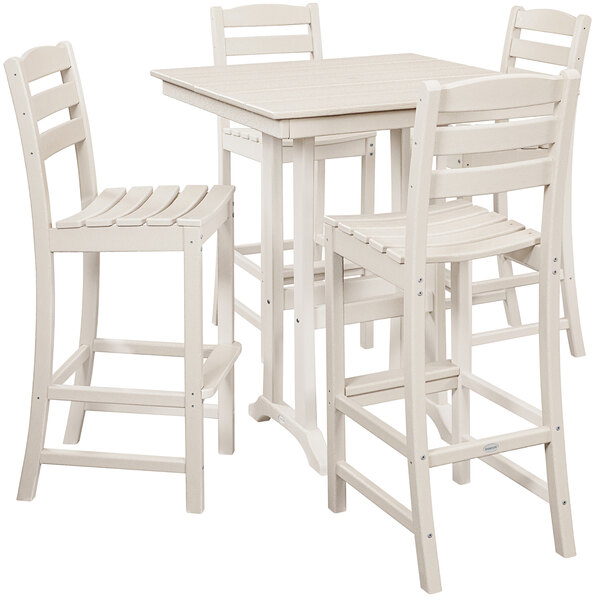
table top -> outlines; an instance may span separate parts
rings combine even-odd
[[[153,70],[150,74],[166,82],[274,120],[281,120],[411,109],[415,109],[420,83],[425,80],[437,80],[446,83],[457,80],[494,74],[493,71],[413,54],[392,55],[220,66]]]

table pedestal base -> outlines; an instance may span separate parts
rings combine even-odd
[[[285,428],[297,439],[304,451],[311,467],[321,475],[327,475],[327,453],[325,440],[319,428],[308,429],[299,423],[292,407],[284,403],[274,403],[261,394],[255,403],[249,405],[249,415],[257,421],[264,421],[270,418],[277,422]]]

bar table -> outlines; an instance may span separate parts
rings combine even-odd
[[[299,441],[311,466],[321,474],[326,474],[326,444],[317,422],[315,374],[314,229],[314,177],[315,137],[390,129],[392,168],[392,211],[400,211],[404,205],[410,158],[410,129],[413,125],[420,83],[425,80],[437,80],[443,83],[490,75],[492,71],[413,54],[399,54],[351,58],[154,70],[151,74],[163,81],[163,94],[262,132],[261,253],[262,284],[261,297],[261,328],[264,371],[262,395],[249,408],[250,415],[258,421],[272,419],[282,425]],[[283,401],[283,315],[284,309],[282,187],[282,140],[293,139],[295,384],[294,405]],[[490,119],[502,118],[502,111],[490,111]]]

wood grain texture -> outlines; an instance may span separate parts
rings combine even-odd
[[[362,113],[415,108],[420,84],[423,80],[434,79],[444,83],[467,78],[489,75],[491,71],[413,54],[394,55],[302,61],[156,70],[152,71],[152,75],[164,81],[214,99],[275,120]]]

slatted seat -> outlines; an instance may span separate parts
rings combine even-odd
[[[441,590],[429,473],[430,468],[451,463],[455,483],[470,483],[470,460],[479,459],[549,503],[556,551],[566,558],[575,554],[565,455],[560,373],[560,259],[568,169],[580,75],[571,68],[558,77],[529,74],[498,75],[443,85],[435,80],[422,83],[416,112],[406,211],[402,213],[325,217],[327,354],[327,459],[329,508],[336,513],[346,510],[346,486],[351,485],[414,534],[421,585],[429,594]],[[541,384],[541,409],[474,375],[472,361],[472,260],[496,255],[521,256],[535,253],[539,277],[539,376]],[[348,260],[403,291],[402,363],[399,368],[346,377],[345,342],[346,287],[343,262]],[[345,423],[348,418],[407,458],[411,507],[403,505],[347,461]],[[538,188],[543,194],[542,231],[537,232],[499,213],[476,207],[466,197]],[[529,422],[528,428],[477,439],[471,435],[470,395],[471,391]],[[438,157],[511,151],[548,144],[547,155],[520,156],[506,162],[467,169],[441,169]],[[542,445],[548,474],[545,481],[503,454],[508,451]],[[444,263],[451,263],[451,358],[445,357],[445,345],[438,342],[432,357],[431,338],[445,333]],[[406,434],[367,409],[370,405],[404,398]],[[427,416],[432,418],[446,446],[429,448]],[[504,111],[514,121],[489,123],[486,117],[491,107]],[[524,119],[521,111],[549,105],[554,107],[550,114]],[[429,293],[434,295],[434,311],[427,311]]]
[[[540,234],[503,215],[489,211],[464,201],[456,201],[443,205],[433,205],[429,210],[427,237],[427,258],[429,262],[452,262],[487,257],[531,247],[539,243]],[[405,256],[406,230],[406,215],[401,213],[360,216],[327,216],[324,221],[360,242],[369,246],[398,262],[403,263]]]
[[[41,464],[46,464],[178,472],[186,475],[186,505],[188,512],[201,512],[204,507],[204,416],[218,419],[220,453],[231,454],[234,448],[233,369],[242,347],[233,339],[233,186],[190,185],[182,189],[174,185],[106,189],[98,195],[90,131],[82,90],[71,46],[65,42],[56,46],[35,48],[19,58],[8,59],[5,65],[21,135],[31,200],[35,245],[37,295],[35,363],[31,414],[18,500],[32,500],[35,496]],[[182,251],[184,267],[184,342],[97,339],[100,252]],[[185,457],[168,457],[45,448],[46,426],[50,400],[71,402],[64,444],[78,444],[86,411],[183,415],[185,424]],[[184,389],[179,391],[116,388],[90,385],[95,352],[182,357],[184,364]],[[83,299],[79,348],[57,369],[53,369],[54,333],[54,255],[58,252],[83,252]],[[52,224],[45,159],[74,145],[80,185],[81,211]],[[202,251],[204,242],[217,233],[218,272],[221,283],[218,296],[220,319],[217,345],[203,343]],[[63,83],[33,95],[30,82],[59,72]],[[68,119],[40,134],[37,121],[68,108]],[[218,403],[203,404],[217,393]],[[65,383],[74,375],[74,383]]]
[[[141,226],[145,224],[149,226],[171,226],[185,215],[189,219],[202,210],[201,203],[208,191],[208,186],[188,186],[180,193],[178,186],[161,186],[155,190],[151,187],[135,187],[127,191],[123,188],[112,188],[105,190],[90,203],[85,209],[67,218],[57,221],[56,229],[69,229],[83,227],[109,227],[115,225],[119,227]]]

